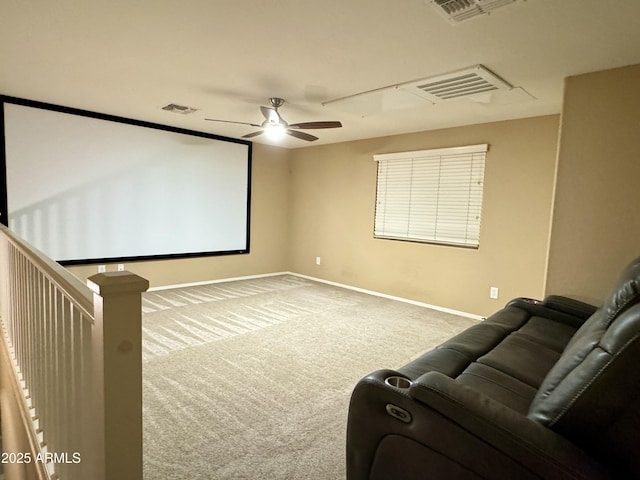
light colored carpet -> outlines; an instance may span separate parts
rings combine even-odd
[[[381,368],[397,368],[472,324],[474,320],[332,286],[289,275],[285,275],[145,293],[143,297],[143,396],[144,480],[262,479],[340,480],[345,478],[345,431],[350,394],[357,381],[368,373]]]

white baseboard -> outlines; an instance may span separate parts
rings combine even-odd
[[[347,289],[379,297],[402,302],[422,307],[478,320],[484,320],[484,317],[466,312],[460,311],[396,296],[386,294],[353,286],[293,272],[286,271],[270,273],[220,279],[189,283],[155,287],[149,289],[148,291],[158,291],[176,288],[180,288],[213,284],[253,279],[283,275],[290,275]]]
[[[339,287],[352,290],[371,295],[389,299],[406,303],[443,312],[457,315],[478,320],[484,320],[483,316],[473,314],[466,312],[451,309],[439,306],[404,298],[386,294],[379,292],[365,289],[323,279],[291,272],[287,272],[288,274],[315,281],[328,284]]]
[[[172,289],[206,285],[220,283],[261,278],[274,276],[292,274],[289,272],[277,272],[273,273],[261,274],[247,276],[235,277],[214,280],[210,280],[198,282],[179,284],[170,285],[153,287],[148,289],[148,291],[159,291]]]

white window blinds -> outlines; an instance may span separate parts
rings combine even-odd
[[[461,147],[375,155],[374,160],[378,162],[378,170],[374,237],[381,238],[437,243],[478,248],[479,242],[485,160],[488,144]]]

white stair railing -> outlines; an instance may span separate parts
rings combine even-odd
[[[18,479],[109,480],[142,478],[142,388],[141,343],[141,293],[149,287],[148,281],[129,272],[111,272],[94,275],[84,284],[58,264],[30,246],[0,224],[0,323],[3,338],[0,342],[0,405],[5,476],[7,480]]]

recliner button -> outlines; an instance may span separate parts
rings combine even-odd
[[[410,413],[406,410],[402,408],[392,404],[386,404],[386,410],[389,415],[405,423],[409,423],[412,421],[412,417]]]

